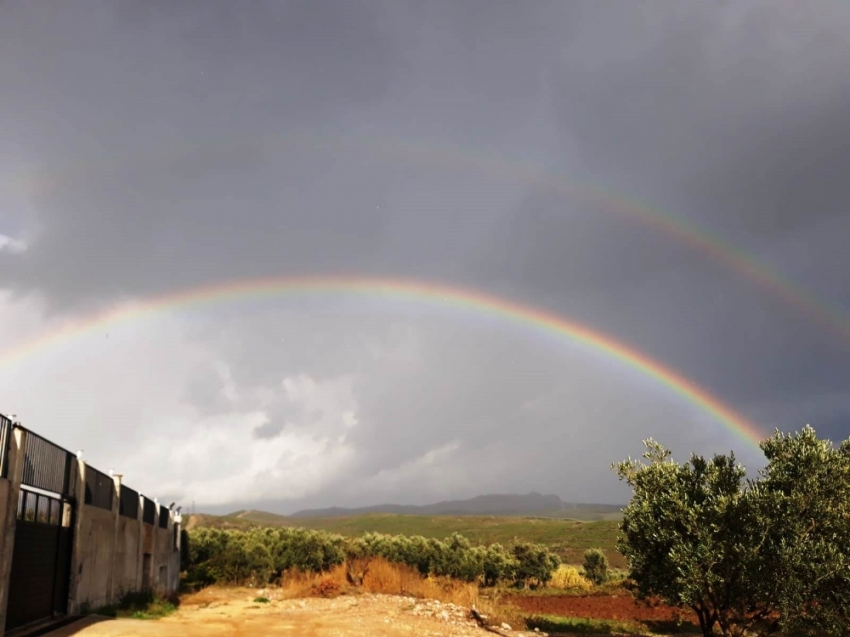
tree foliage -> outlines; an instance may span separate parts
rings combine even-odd
[[[263,585],[277,580],[289,569],[313,572],[324,572],[344,562],[365,561],[374,556],[415,568],[424,576],[435,575],[493,586],[499,583],[533,587],[545,584],[560,564],[559,558],[542,545],[520,542],[507,549],[500,545],[474,546],[463,535],[455,534],[443,541],[419,536],[394,536],[370,533],[353,539],[321,531],[289,528],[254,528],[247,530],[226,530],[202,528],[190,532],[186,568],[189,580],[201,583],[218,583]]]
[[[819,440],[812,428],[808,427],[798,434],[786,436],[778,432],[760,445],[768,461],[757,480],[745,481],[745,472],[733,455],[716,455],[710,460],[693,454],[689,462],[680,465],[670,460],[670,451],[650,439],[646,441],[645,463],[629,459],[614,466],[620,478],[633,487],[634,496],[624,511],[618,548],[628,560],[637,595],[642,599],[659,598],[669,604],[693,608],[698,616],[704,635],[711,635],[716,625],[725,636],[739,636],[749,632],[763,636],[792,630],[827,635],[850,635],[850,440],[836,449],[827,441]]]
[[[608,580],[608,568],[609,566],[607,558],[602,550],[598,549],[590,549],[584,552],[584,562],[583,567],[585,577],[595,584],[600,585]]]

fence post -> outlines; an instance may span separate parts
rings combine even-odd
[[[141,591],[143,586],[144,557],[145,541],[145,532],[143,519],[144,515],[144,496],[139,492],[138,497],[139,503],[137,520],[138,524],[138,532],[137,563],[135,586],[135,591]]]
[[[158,498],[153,498],[155,514],[152,529],[151,557],[150,562],[151,562],[150,581],[151,589],[155,594],[159,592],[159,566],[158,562],[159,558],[158,551],[159,523],[160,513],[160,506]]]
[[[79,613],[81,605],[85,600],[78,599],[79,587],[82,573],[83,549],[84,539],[81,532],[84,514],[85,496],[86,462],[78,458],[77,484],[75,490],[72,544],[71,575],[69,585],[69,600],[68,613],[71,615]]]
[[[113,511],[114,520],[113,531],[112,552],[110,562],[110,568],[108,584],[108,599],[107,604],[112,604],[117,601],[115,587],[116,554],[118,553],[119,525],[121,490],[121,482],[122,476],[113,474],[112,479],[114,484]]]
[[[24,456],[27,432],[21,428],[13,427],[11,431],[7,459],[7,485],[3,485],[6,489],[5,506],[0,507],[0,567],[0,637],[4,634],[5,629],[8,597],[14,546],[15,531],[17,518],[17,511],[24,466]]]
[[[182,517],[180,513],[175,511],[171,515],[172,527],[172,533],[174,540],[172,551],[170,582],[169,594],[175,594],[179,591],[182,561],[181,559],[182,553],[182,539],[181,535],[182,525]]]

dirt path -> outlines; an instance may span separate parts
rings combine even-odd
[[[650,607],[637,602],[629,595],[611,596],[517,596],[506,599],[525,612],[587,618],[622,620],[649,621],[673,621],[680,619],[687,621],[698,620],[693,612],[661,605]]]
[[[160,620],[147,621],[127,619],[109,620],[91,617],[51,633],[49,637],[185,637],[231,636],[236,637],[278,636],[325,637],[482,637],[493,635],[477,626],[468,616],[468,610],[454,605],[399,596],[375,595],[345,596],[334,599],[273,600],[269,603],[254,603],[258,591],[245,589],[233,590],[207,590],[183,599],[179,611]],[[513,630],[505,633],[518,636],[543,634]]]

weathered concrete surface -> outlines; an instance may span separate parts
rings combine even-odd
[[[173,568],[173,558],[174,554],[173,545],[173,532],[169,524],[169,528],[164,529],[159,526],[155,527],[154,536],[155,545],[154,556],[154,573],[153,588],[156,593],[163,595],[169,593],[170,572]]]
[[[17,512],[17,506],[23,469],[23,453],[26,437],[26,431],[19,429],[13,429],[9,450],[7,479],[0,479],[0,637],[4,634],[9,587],[14,546],[14,541]]]
[[[127,592],[139,590],[141,579],[141,564],[139,558],[139,547],[141,540],[141,522],[137,519],[132,519],[119,515],[116,539],[113,573],[113,599],[117,600]]]
[[[110,589],[115,521],[113,512],[89,505],[81,504],[79,513],[81,521],[77,543],[80,552],[77,572],[72,574],[72,579],[76,577],[75,602],[77,608],[88,604],[92,610],[110,603]]]
[[[73,540],[68,612],[75,615],[85,608],[95,609],[116,602],[124,593],[151,588],[163,595],[176,592],[179,585],[179,552],[174,550],[174,519],[169,519],[168,529],[142,523],[140,509],[138,520],[119,515],[120,477],[115,476],[115,496],[111,511],[84,504],[86,463],[79,459],[79,471],[72,492],[79,495],[73,506]],[[15,429],[9,460],[10,480],[0,479],[0,637],[6,620],[6,607],[16,524],[18,495],[24,460],[18,450],[24,448],[26,430]]]
[[[0,517],[4,522],[11,489],[11,484],[9,480],[0,477]],[[5,524],[0,524],[0,547],[2,547],[4,542],[10,535],[7,531]]]
[[[7,508],[10,503],[11,484],[9,480],[0,478],[0,636],[3,636],[3,630],[5,625],[6,605],[8,597],[8,588],[7,584],[11,571],[4,568],[5,562],[3,556],[6,552],[6,542],[10,544],[8,553],[11,555],[13,551],[14,533],[14,518],[12,523],[13,525],[11,529],[7,529],[6,521],[8,517],[7,512]],[[9,567],[11,567],[11,560],[9,560]]]

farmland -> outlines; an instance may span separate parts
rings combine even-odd
[[[602,548],[614,568],[624,568],[625,561],[615,548],[618,522],[611,520],[594,520],[590,521],[536,517],[492,516],[426,516],[379,514],[370,514],[346,517],[306,518],[293,518],[257,511],[247,511],[225,516],[194,515],[189,518],[188,527],[210,526],[226,528],[246,528],[252,526],[293,526],[326,531],[352,537],[368,532],[410,536],[414,535],[442,539],[456,532],[477,544],[501,543],[508,544],[517,539],[543,544],[558,555],[567,563],[580,564],[587,548]]]

